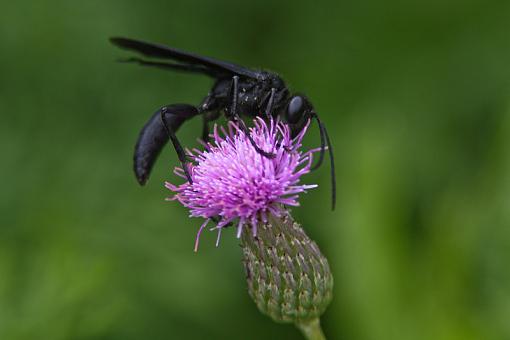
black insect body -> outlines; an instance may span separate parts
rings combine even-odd
[[[321,138],[321,149],[319,159],[313,169],[318,168],[323,162],[326,145],[330,155],[332,190],[332,206],[335,206],[336,189],[333,153],[327,130],[304,95],[291,95],[283,80],[275,73],[259,70],[253,70],[234,64],[198,55],[162,45],[125,38],[116,37],[109,40],[120,48],[137,51],[147,57],[171,61],[152,61],[134,57],[121,61],[137,63],[141,65],[210,76],[215,80],[213,87],[200,105],[178,104],[167,105],[157,110],[141,130],[135,147],[134,162],[135,175],[140,184],[144,185],[160,152],[170,138],[189,181],[192,182],[187,165],[188,161],[183,148],[176,136],[176,132],[184,122],[198,115],[202,115],[203,123],[202,139],[208,141],[209,131],[209,122],[214,121],[223,111],[228,120],[235,121],[246,133],[248,129],[238,113],[251,117],[263,115],[276,117],[280,115],[289,126],[293,136],[297,135],[304,127],[309,118],[317,119]],[[259,148],[247,133],[251,143],[260,154],[270,158],[275,156]]]

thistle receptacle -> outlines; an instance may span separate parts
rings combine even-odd
[[[194,162],[189,169],[192,181],[176,186],[167,182],[165,186],[176,194],[170,200],[176,199],[190,210],[190,217],[201,217],[205,219],[197,234],[195,245],[197,251],[201,232],[212,219],[218,223],[212,229],[218,231],[218,244],[222,230],[233,223],[237,229],[237,237],[241,239],[249,292],[259,309],[277,322],[294,322],[309,339],[320,339],[320,327],[317,321],[331,300],[333,280],[328,263],[317,246],[292,219],[286,207],[298,205],[298,194],[317,186],[300,184],[300,177],[310,171],[314,150],[300,151],[301,144],[309,123],[296,137],[291,138],[288,126],[271,118],[268,123],[258,117],[249,133],[252,138],[262,150],[275,154],[275,158],[268,158],[258,152],[241,129],[233,123],[229,123],[228,131],[223,129],[221,134],[215,126],[212,142],[205,145],[205,151],[194,150],[187,152]],[[177,167],[174,173],[186,179],[183,169]]]

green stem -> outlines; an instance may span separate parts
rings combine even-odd
[[[305,323],[296,323],[296,326],[300,329],[307,340],[326,340],[326,339],[322,331],[319,318],[317,318]]]

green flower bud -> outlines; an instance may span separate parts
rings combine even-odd
[[[285,214],[281,217],[269,216],[267,223],[258,226],[256,236],[246,227],[243,233],[241,243],[244,255],[243,261],[245,267],[249,293],[261,312],[278,322],[294,323],[300,326],[317,320],[324,311],[332,299],[333,277],[327,259],[323,256],[315,242],[309,238],[299,224],[295,222],[289,214]]]

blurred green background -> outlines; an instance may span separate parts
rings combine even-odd
[[[176,102],[199,103],[211,84],[209,79],[115,63],[116,58],[129,55],[107,43],[108,36],[121,35],[159,42],[253,67],[264,67],[279,72],[293,89],[308,94],[331,133],[337,162],[338,208],[330,212],[327,165],[304,180],[321,186],[301,198],[302,206],[293,212],[328,257],[335,275],[335,298],[321,321],[328,339],[510,339],[510,1],[408,1],[342,0],[334,2],[292,1],[84,1],[48,0],[44,1],[2,1],[0,16],[0,179],[0,339],[301,339],[293,326],[276,324],[259,313],[247,294],[238,241],[231,231],[224,234],[220,248],[214,248],[215,233],[204,235],[197,255],[191,250],[200,219],[189,219],[185,208],[163,199],[169,194],[161,184],[167,179],[178,181],[171,171],[178,159],[169,149],[164,152],[146,188],[138,187],[131,169],[133,146],[140,128],[157,107]],[[197,118],[178,131],[185,145],[195,145],[201,123]],[[316,130],[307,138],[309,146],[318,145]]]

